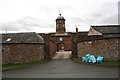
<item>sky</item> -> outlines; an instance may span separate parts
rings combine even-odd
[[[7,33],[26,32],[31,32],[44,33],[55,32],[56,30],[56,23],[55,21],[57,17],[58,17],[61,11],[62,16],[64,17],[66,21],[65,20],[66,31],[69,32],[75,32],[75,28],[78,27],[78,30],[81,31],[88,31],[91,25],[108,25],[118,24],[118,4],[119,0],[0,0],[0,33],[6,33],[7,30]],[[59,11],[60,9],[60,12]]]

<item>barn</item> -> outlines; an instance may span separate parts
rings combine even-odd
[[[2,63],[5,64],[10,64],[25,63],[29,62],[38,61],[44,59],[44,40],[41,36],[34,32],[29,32],[27,33],[12,33],[2,34]]]

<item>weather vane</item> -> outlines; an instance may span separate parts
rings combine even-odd
[[[60,15],[61,15],[60,9],[59,11]]]

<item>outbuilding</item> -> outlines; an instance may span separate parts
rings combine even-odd
[[[2,63],[5,64],[12,64],[21,63],[25,63],[29,62],[38,61],[44,59],[44,40],[41,36],[34,32],[30,32],[26,33],[12,33],[2,34]]]

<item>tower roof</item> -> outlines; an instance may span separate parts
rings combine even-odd
[[[56,18],[59,19],[64,19],[63,15],[62,17],[61,14],[58,14],[60,15]]]

